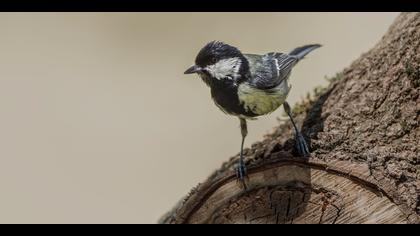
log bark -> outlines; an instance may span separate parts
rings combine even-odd
[[[311,156],[307,159],[298,157],[294,150],[293,132],[291,124],[287,122],[276,128],[274,132],[245,151],[249,176],[248,187],[246,191],[236,181],[234,169],[238,156],[234,156],[204,182],[192,190],[189,194],[161,219],[159,223],[420,223],[420,118],[420,13],[402,13],[395,21],[377,45],[358,59],[331,80],[331,84],[326,88],[316,90],[315,94],[296,106],[294,112],[311,149]]]

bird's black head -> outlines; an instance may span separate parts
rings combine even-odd
[[[226,59],[238,57],[242,57],[242,53],[235,47],[229,45],[219,41],[212,41],[203,47],[200,51],[196,57],[195,61],[196,65],[201,66],[199,67],[205,68],[206,66],[214,64],[221,60]]]
[[[186,71],[185,70],[185,74],[197,73],[203,76],[209,77],[213,79],[222,80],[226,79],[231,80],[237,81],[242,76],[249,71],[248,62],[241,52],[241,51],[234,47],[219,41],[212,41],[203,47],[198,54],[195,60],[195,64]]]

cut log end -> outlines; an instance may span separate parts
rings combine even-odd
[[[245,191],[232,173],[221,177],[210,186],[205,187],[208,191],[191,197],[188,203],[182,207],[183,211],[163,219],[163,223],[190,223],[194,224],[209,223],[227,224],[236,223],[253,223],[276,224],[280,223],[295,224],[308,223],[312,224],[325,223],[333,224],[338,223],[416,223],[418,218],[414,215],[409,215],[389,197],[386,189],[382,189],[372,178],[365,174],[366,168],[362,166],[349,166],[345,163],[338,162],[331,166],[327,166],[319,162],[308,162],[292,160],[283,160],[279,162],[265,165],[263,169],[259,168],[251,169],[249,174],[248,187]],[[351,168],[352,172],[347,171]]]

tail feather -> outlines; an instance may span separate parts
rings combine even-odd
[[[317,44],[310,44],[312,45],[307,45],[300,47],[296,48],[289,53],[289,55],[297,57],[299,60],[305,57],[305,55],[306,55],[313,50],[322,46],[323,45]]]

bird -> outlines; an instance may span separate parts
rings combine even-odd
[[[235,116],[239,118],[240,128],[242,137],[241,142],[239,159],[236,168],[236,173],[237,179],[244,183],[246,189],[245,178],[248,177],[246,167],[244,163],[244,156],[243,151],[245,139],[248,133],[247,124],[247,120],[254,120],[261,116],[270,114],[282,105],[285,111],[289,117],[293,126],[295,135],[295,146],[299,155],[305,157],[309,156],[310,152],[307,144],[302,134],[297,127],[292,115],[290,106],[286,100],[291,89],[291,85],[289,85],[289,78],[293,67],[309,53],[322,46],[319,44],[310,44],[298,47],[287,53],[275,52],[271,52],[263,54],[249,54],[243,53],[237,48],[221,41],[211,41],[204,46],[198,53],[195,59],[195,63],[184,72],[184,74],[197,74],[210,89],[211,96],[216,106],[226,114]]]

